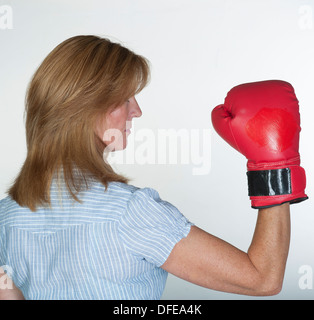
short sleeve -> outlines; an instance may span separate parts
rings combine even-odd
[[[170,203],[161,199],[157,191],[150,188],[142,188],[134,192],[130,200],[128,201],[126,209],[119,222],[119,232],[123,242],[128,251],[139,259],[143,259],[160,267],[165,262],[176,243],[187,236],[193,224],[174,206]]]

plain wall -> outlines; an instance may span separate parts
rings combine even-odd
[[[307,173],[307,193],[311,200],[291,206],[292,218],[292,238],[283,290],[279,295],[269,299],[314,299],[314,281],[311,273],[314,266],[314,206],[312,201],[314,169],[313,127],[314,109],[313,87],[314,83],[314,28],[313,24],[314,0],[107,0],[103,1],[97,0],[0,0],[0,198],[5,197],[5,191],[12,182],[25,158],[26,152],[23,114],[25,91],[33,72],[49,52],[58,44],[69,37],[80,34],[96,34],[119,42],[149,59],[152,67],[152,78],[150,84],[136,97],[144,113],[141,118],[135,119],[127,150],[118,155],[126,160],[112,162],[116,170],[132,178],[131,183],[140,187],[148,186],[156,189],[162,198],[172,203],[196,225],[244,250],[249,247],[256,221],[257,211],[251,208],[247,193],[246,170],[246,159],[223,141],[212,129],[210,113],[215,106],[223,102],[228,91],[237,84],[268,79],[281,79],[290,82],[294,87],[300,103],[301,123],[302,128],[300,146],[302,164]],[[263,299],[217,292],[199,287],[169,275],[163,299]],[[169,130],[175,139],[180,131],[185,138],[176,140],[175,147],[163,148],[162,130]],[[13,10],[9,20],[4,20],[4,15],[8,13],[2,5],[7,5]],[[174,151],[172,162],[167,157]],[[137,151],[135,160],[129,155]]]

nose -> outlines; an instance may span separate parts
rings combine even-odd
[[[134,98],[136,97],[133,97],[129,99],[131,108],[130,109],[130,113],[132,118],[135,117],[141,117],[142,113],[142,111],[139,106],[136,99]]]

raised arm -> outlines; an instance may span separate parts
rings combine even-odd
[[[291,84],[284,81],[272,80],[243,84],[235,87],[228,92],[224,104],[217,106],[212,112],[212,119],[213,125],[218,134],[228,143],[247,158],[247,172],[249,192],[252,207],[259,210],[255,232],[251,245],[246,253],[194,226],[188,237],[180,241],[175,247],[162,268],[184,279],[212,289],[250,295],[270,295],[278,293],[281,289],[283,280],[290,239],[290,204],[298,203],[307,199],[305,192],[306,180],[305,170],[300,166],[299,144],[300,118],[298,100]]]
[[[286,262],[288,254],[290,239],[290,208],[289,204],[284,204],[279,206],[259,210],[255,232],[251,244],[247,253],[240,250],[228,243],[212,235],[197,227],[193,226],[188,236],[177,243],[167,260],[162,266],[163,269],[179,277],[188,281],[207,288],[221,291],[246,295],[273,295],[279,293],[281,289],[284,276]]]

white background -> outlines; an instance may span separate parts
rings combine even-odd
[[[80,34],[96,34],[121,43],[150,60],[152,67],[152,79],[149,86],[137,97],[143,112],[143,117],[134,120],[134,130],[129,139],[136,137],[136,131],[142,128],[149,128],[156,132],[160,129],[210,130],[210,172],[202,175],[193,175],[194,164],[166,164],[121,164],[116,169],[132,178],[132,184],[142,187],[147,186],[155,188],[163,199],[172,203],[196,225],[244,250],[248,249],[254,229],[257,211],[252,209],[247,195],[246,170],[246,159],[223,141],[213,130],[210,119],[210,111],[223,101],[227,92],[234,86],[241,83],[271,79],[281,79],[290,82],[294,87],[299,100],[302,125],[300,148],[302,164],[306,170],[308,182],[307,190],[310,200],[291,207],[292,215],[292,230],[291,247],[283,290],[280,294],[270,299],[314,299],[314,281],[310,273],[306,273],[308,290],[298,286],[302,276],[298,271],[305,265],[310,272],[314,267],[314,206],[312,201],[314,169],[313,136],[314,100],[313,96],[314,76],[314,1],[310,0],[95,0],[0,0],[0,5],[10,5],[13,11],[13,29],[0,29],[0,198],[5,197],[5,191],[13,180],[25,158],[26,151],[23,115],[25,91],[30,78],[38,65],[55,46],[67,38]],[[217,292],[199,287],[169,275],[163,299],[262,299]]]

